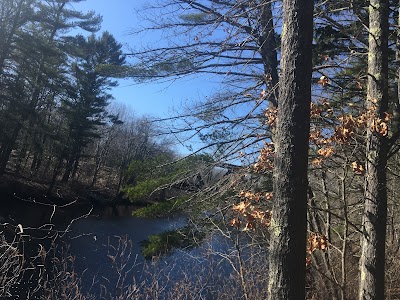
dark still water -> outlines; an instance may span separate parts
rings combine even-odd
[[[162,257],[156,264],[145,260],[141,253],[141,242],[147,239],[149,235],[158,234],[164,231],[180,228],[187,224],[186,217],[180,216],[171,218],[153,219],[131,217],[131,213],[134,207],[128,206],[105,207],[92,210],[88,205],[74,205],[59,207],[34,203],[30,201],[9,201],[0,214],[0,219],[3,224],[3,233],[18,231],[18,223],[22,226],[24,231],[26,248],[35,253],[40,244],[49,247],[48,241],[57,234],[56,243],[58,248],[67,248],[67,255],[74,258],[74,271],[81,277],[80,284],[83,291],[96,295],[107,293],[112,294],[118,293],[118,289],[136,285],[154,285],[158,280],[166,288],[176,282],[184,280],[191,276],[196,280],[206,280],[211,272],[218,275],[228,276],[232,270],[229,264],[215,253],[232,253],[231,243],[217,234],[206,238],[200,247],[189,249],[176,249],[169,255]],[[215,280],[209,284],[218,284]]]
[[[77,271],[81,273],[85,270],[85,286],[95,278],[100,281],[103,279],[113,282],[119,275],[117,270],[120,266],[121,260],[129,258],[124,271],[130,270],[129,276],[137,276],[142,273],[145,260],[141,252],[141,242],[147,239],[149,235],[158,234],[164,231],[176,229],[186,225],[186,221],[184,217],[169,218],[158,219],[138,218],[127,216],[118,216],[102,213],[104,212],[95,212],[93,216],[78,220],[73,223],[70,228],[70,232],[65,236],[64,240],[70,244],[70,252],[76,257],[75,264]],[[129,210],[129,206],[124,208]]]
[[[166,231],[180,228],[188,224],[186,218],[182,216],[170,218],[153,219],[131,217],[131,208],[122,206],[116,208],[99,211],[94,211],[92,216],[78,220],[71,225],[70,230],[66,238],[70,245],[70,252],[76,257],[75,264],[77,272],[84,275],[82,283],[85,288],[96,294],[100,285],[106,286],[113,294],[123,276],[127,285],[134,283],[139,284],[154,284],[158,279],[165,288],[190,277],[194,280],[207,281],[209,278],[212,271],[216,277],[223,275],[228,277],[232,270],[228,262],[222,259],[218,254],[223,253],[225,255],[231,251],[231,243],[218,234],[211,235],[203,241],[200,247],[189,249],[175,249],[168,255],[163,256],[156,262],[146,261],[141,252],[141,242],[147,239],[149,235],[159,234]],[[130,243],[126,241],[132,241],[132,247],[123,248]]]

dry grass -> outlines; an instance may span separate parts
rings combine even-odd
[[[22,253],[22,242],[18,235],[9,242],[0,234],[0,298],[16,296],[17,286],[29,281],[28,291],[24,291],[23,299],[38,299],[45,300],[60,299],[89,300],[96,299],[119,300],[206,300],[211,299],[228,300],[251,299],[257,300],[266,299],[268,278],[267,255],[260,245],[245,243],[227,252],[217,252],[210,248],[203,251],[196,257],[188,257],[187,265],[182,260],[174,262],[170,260],[156,259],[143,265],[141,272],[137,272],[135,257],[132,257],[132,242],[125,237],[120,237],[115,244],[109,244],[108,258],[114,274],[107,274],[108,278],[92,278],[93,285],[89,288],[83,284],[84,278],[87,283],[86,273],[76,274],[74,264],[75,258],[69,254],[68,246],[57,246],[53,242],[47,250],[41,245],[36,254],[28,257]],[[337,291],[329,290],[330,286],[324,283],[324,275],[319,272],[316,258],[314,264],[308,271],[308,299],[340,299],[340,286],[334,285]],[[387,300],[400,299],[400,264],[398,260],[399,249],[388,243],[387,288]],[[357,257],[349,256],[347,269],[349,281],[347,287],[346,299],[356,299],[357,295],[358,270]],[[331,249],[331,266],[340,274],[340,257]],[[315,253],[316,256],[327,255],[322,253]]]

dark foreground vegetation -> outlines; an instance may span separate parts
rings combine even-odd
[[[37,254],[26,260],[20,255],[23,237],[19,236],[13,243],[8,243],[2,240],[0,246],[3,252],[1,259],[1,274],[0,279],[2,283],[1,296],[6,299],[19,299],[10,295],[18,295],[27,299],[240,299],[244,287],[253,299],[262,299],[266,295],[260,287],[266,284],[264,273],[266,273],[265,264],[260,264],[262,257],[257,256],[252,262],[252,272],[241,273],[234,271],[231,276],[226,276],[227,269],[216,256],[211,253],[202,253],[203,259],[209,260],[207,265],[188,261],[187,267],[182,267],[174,271],[174,263],[167,267],[163,262],[157,260],[144,264],[140,272],[133,274],[126,266],[131,259],[130,254],[130,242],[123,237],[111,248],[109,257],[110,267],[107,278],[100,277],[94,278],[85,278],[85,274],[81,275],[74,271],[74,257],[69,255],[67,247],[53,247],[45,250],[41,247]],[[86,281],[90,282],[90,290],[82,283]],[[249,283],[244,286],[238,284],[243,280]],[[160,263],[165,266],[160,269]]]

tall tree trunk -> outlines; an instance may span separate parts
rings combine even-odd
[[[0,149],[0,176],[1,176],[5,173],[8,162],[9,162],[12,151],[14,149],[16,141],[20,131],[22,128],[22,124],[18,123],[19,124],[16,124],[14,129],[10,137],[8,139],[7,137],[7,142]]]
[[[395,104],[394,110],[393,111],[392,128],[393,134],[391,140],[391,144],[393,144],[395,139],[398,139],[400,135],[399,133],[400,119],[400,67],[398,67],[397,72],[397,98]],[[397,20],[396,41],[396,48],[395,57],[397,66],[400,66],[400,0],[398,1]]]
[[[384,299],[384,284],[385,248],[387,209],[386,168],[388,156],[388,138],[375,131],[373,124],[374,120],[370,120],[367,132],[366,161],[366,171],[364,191],[365,202],[364,207],[362,244],[360,264],[360,286],[359,299],[365,300]],[[388,109],[388,0],[370,0],[369,9],[369,42],[368,67],[367,108],[372,109],[378,118],[383,118],[384,114]]]
[[[275,145],[276,154],[273,184],[274,190],[274,204],[271,225],[271,241],[269,259],[269,272],[268,299],[273,300],[279,299],[296,300],[305,298],[305,275],[307,212],[307,185],[308,147],[310,119],[311,85],[312,63],[311,59],[313,28],[313,0],[284,0],[284,10],[282,35],[281,75],[279,88],[278,115],[276,128]]]
[[[262,8],[261,25],[263,29],[262,34],[259,38],[260,51],[263,62],[264,68],[264,80],[269,93],[271,93],[268,99],[270,107],[277,107],[278,92],[276,91],[279,80],[278,73],[277,45],[275,34],[275,28],[273,20],[272,1],[266,1]]]
[[[74,161],[74,156],[71,155],[69,159],[67,161],[64,173],[61,181],[64,182],[68,182],[69,179],[72,171],[75,160]]]

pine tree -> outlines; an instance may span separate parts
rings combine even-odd
[[[13,19],[7,21],[21,23],[17,30],[9,30],[13,35],[7,49],[1,55],[5,54],[8,58],[3,62],[7,68],[3,70],[1,94],[3,92],[1,113],[6,117],[1,119],[1,127],[8,127],[7,131],[2,133],[0,149],[0,175],[4,172],[12,150],[16,148],[16,143],[22,132],[32,136],[33,124],[37,124],[40,109],[49,99],[48,95],[53,91],[56,83],[65,84],[61,78],[64,74],[66,62],[66,57],[63,52],[61,36],[71,29],[79,27],[89,31],[97,30],[101,19],[92,12],[86,14],[69,9],[71,4],[83,0],[55,0],[53,1],[25,1],[29,8],[24,10],[24,22],[18,22]]]
[[[105,32],[98,38],[94,35],[89,36],[86,40],[83,36],[78,36],[70,41],[73,45],[77,60],[72,66],[72,73],[74,78],[69,89],[68,96],[63,102],[63,109],[67,125],[67,134],[65,143],[65,147],[62,152],[66,163],[65,171],[62,180],[67,182],[70,177],[77,169],[81,155],[85,147],[94,139],[99,137],[96,130],[98,126],[105,125],[107,121],[111,120],[107,113],[106,108],[113,97],[106,90],[117,85],[116,81],[111,79],[108,75],[101,72],[102,67],[123,65],[125,61],[121,51],[122,45],[118,43],[110,33]]]

